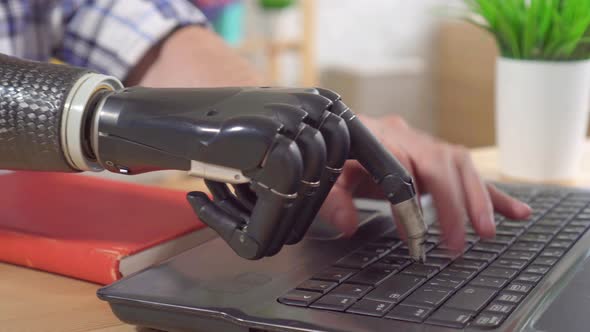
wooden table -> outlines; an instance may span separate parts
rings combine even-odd
[[[141,329],[119,322],[111,312],[107,304],[97,299],[95,293],[99,286],[89,283],[51,274],[0,263],[0,331],[95,331],[107,332],[148,331],[150,329]],[[502,179],[498,172],[497,165],[497,151],[492,148],[474,149],[472,153],[475,164],[487,179]],[[586,145],[586,150],[582,174],[570,185],[581,186],[590,186],[590,142]],[[192,180],[187,184],[184,178],[174,177],[159,185],[176,188],[194,188],[201,184],[196,180]]]

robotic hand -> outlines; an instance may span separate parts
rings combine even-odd
[[[426,229],[411,176],[401,165],[378,141],[334,92],[323,89],[255,88],[160,89],[135,87],[126,89],[114,78],[71,67],[24,61],[0,55],[0,169],[11,169],[73,172],[106,170],[129,175],[168,169],[182,170],[204,179],[213,196],[213,201],[203,192],[188,193],[188,201],[200,218],[220,235],[238,255],[248,259],[256,259],[276,254],[284,244],[294,244],[301,240],[341,172],[346,159],[357,159],[380,186],[393,207],[394,214],[406,231],[410,254],[415,260],[424,261],[423,245]]]

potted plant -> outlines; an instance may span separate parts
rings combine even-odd
[[[590,28],[590,0],[464,0],[468,9],[466,20],[486,30],[494,36],[500,52],[496,65],[496,132],[501,172],[507,176],[520,179],[538,181],[557,181],[573,179],[579,168],[587,129],[590,95]]]

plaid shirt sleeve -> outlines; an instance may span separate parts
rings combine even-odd
[[[150,48],[168,35],[177,28],[189,25],[207,25],[206,18],[196,7],[186,0],[79,0],[77,1],[62,1],[63,38],[54,51],[53,56],[69,64],[88,68],[123,79],[133,67]]]

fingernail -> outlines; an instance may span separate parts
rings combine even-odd
[[[489,213],[486,212],[481,215],[477,222],[478,222],[479,228],[481,232],[480,236],[487,237],[493,237],[495,234],[495,225],[494,218],[493,214]]]

